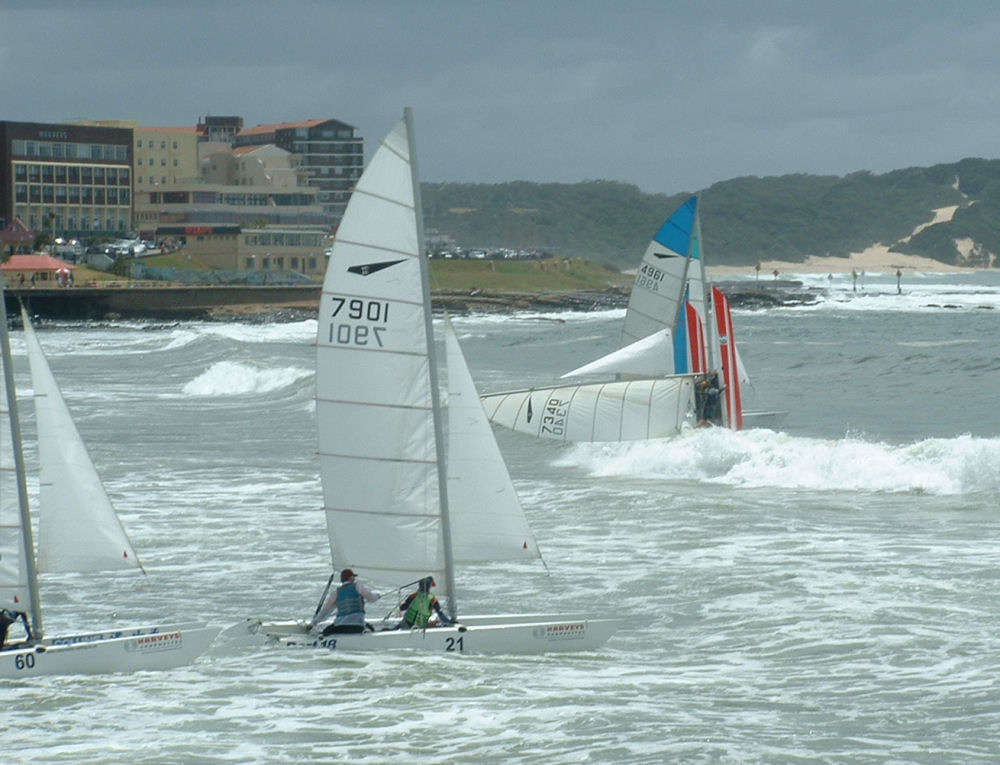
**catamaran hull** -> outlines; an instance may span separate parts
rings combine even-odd
[[[29,647],[13,647],[0,651],[0,678],[13,679],[47,675],[93,674],[170,669],[189,664],[206,651],[219,632],[219,628],[184,625],[166,625],[129,630],[86,633],[70,636],[49,638]]]
[[[315,637],[303,622],[279,622],[265,623],[253,619],[242,625],[247,633],[258,635],[273,643],[291,648],[311,648],[355,652],[374,652],[412,650],[441,653],[482,654],[532,654],[554,652],[591,651],[602,646],[620,626],[620,619],[592,619],[575,615],[565,618],[542,615],[516,616],[466,616],[458,626],[434,627],[423,630],[386,630],[356,635],[352,634]]]

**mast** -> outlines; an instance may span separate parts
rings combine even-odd
[[[433,330],[429,281],[429,266],[427,262],[423,218],[412,111],[409,106],[403,109],[406,123],[417,233],[417,243],[423,293],[425,328],[427,343],[429,372],[435,436],[436,456],[437,460],[446,587],[448,593],[447,606],[449,616],[453,621],[457,616],[457,600],[455,591],[454,560],[452,548],[451,528],[448,499],[446,462],[437,367],[437,361]]]
[[[718,371],[721,367],[720,351],[718,347],[718,331],[714,317],[714,306],[711,297],[711,284],[708,278],[700,227],[700,209],[695,216],[694,225],[700,250],[699,255],[701,268],[703,299],[705,308],[704,327],[707,350],[706,362],[709,372]]]
[[[7,325],[4,279],[0,275],[0,306],[4,315],[0,318],[0,353],[2,357],[12,442],[12,448],[17,486],[21,527],[21,538],[27,576],[29,600],[32,616],[32,635],[34,639],[42,639],[43,629],[36,564],[26,481],[26,471],[22,448],[22,442],[15,389],[12,358]]]

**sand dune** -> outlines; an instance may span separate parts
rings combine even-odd
[[[846,257],[826,257],[810,256],[805,262],[761,261],[760,266],[760,275],[774,277],[774,272],[778,271],[778,276],[800,273],[850,273],[855,270],[859,275],[863,273],[894,273],[898,270],[903,273],[916,271],[937,273],[970,271],[975,269],[946,264],[930,258],[889,252],[889,246],[879,243]],[[916,227],[912,233],[900,241],[905,242],[913,236],[929,226],[951,220],[958,206],[949,206],[934,210],[934,217],[929,221]],[[708,270],[710,274],[719,276],[736,275],[757,275],[754,266],[714,266],[709,263]]]

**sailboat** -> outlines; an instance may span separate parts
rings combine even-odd
[[[0,653],[0,677],[6,678],[166,669],[189,664],[206,650],[219,629],[192,623],[172,623],[54,636],[44,633],[38,579],[39,571],[57,573],[141,568],[139,560],[105,492],[51,372],[23,305],[21,311],[34,391],[40,470],[38,546],[34,544],[27,488],[27,470],[24,458],[10,344],[5,315],[0,323],[3,374],[0,378],[0,563],[0,607],[22,615],[26,633],[20,641],[9,639]],[[5,297],[0,282],[0,306]]]
[[[729,302],[723,293],[705,278],[697,196],[691,196],[668,218],[652,238],[642,258],[630,296],[619,350],[562,375],[566,378],[605,375],[613,379],[491,393],[481,397],[490,421],[520,433],[558,441],[607,442],[666,438],[678,435],[684,428],[705,423],[704,398],[710,385],[721,391],[721,401],[712,423],[739,430],[744,424],[741,388],[748,379],[737,351]]]
[[[352,194],[332,248],[320,302],[317,343],[316,408],[324,508],[333,563],[392,591],[431,575],[453,625],[414,630],[395,630],[396,618],[381,622],[373,632],[312,638],[306,621],[272,622],[249,619],[245,629],[283,644],[352,651],[416,650],[470,653],[531,653],[593,649],[604,643],[618,626],[618,620],[574,614],[462,615],[457,610],[456,562],[539,558],[538,552],[455,335],[446,321],[449,415],[446,424],[439,386],[411,109],[378,147]]]

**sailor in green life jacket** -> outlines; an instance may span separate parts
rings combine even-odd
[[[336,616],[331,624],[322,629],[322,635],[360,633],[374,630],[365,620],[365,602],[375,602],[380,596],[356,580],[353,570],[344,568],[340,573],[341,585],[332,593],[312,620],[311,627],[313,631],[318,630],[320,624],[328,619],[335,610]]]
[[[420,580],[417,591],[407,596],[399,606],[399,610],[403,613],[403,617],[397,628],[402,629],[411,629],[415,627],[423,629],[427,627],[432,613],[436,613],[442,625],[450,625],[454,623],[442,610],[438,599],[430,592],[430,588],[437,585],[433,578],[429,576]]]

